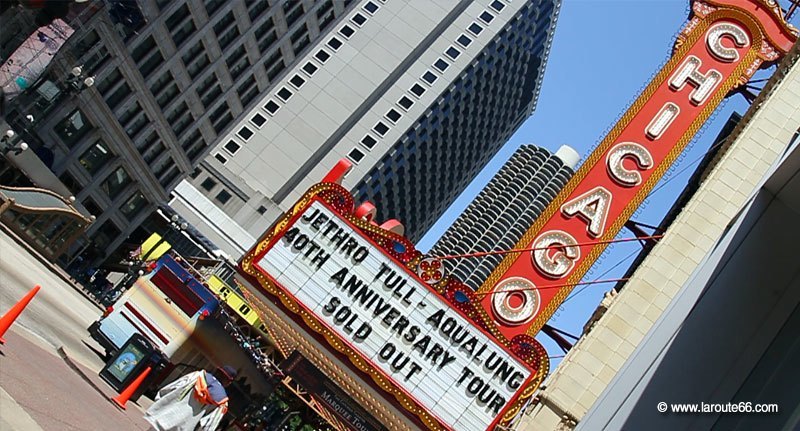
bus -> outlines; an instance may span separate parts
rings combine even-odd
[[[150,272],[139,277],[106,311],[103,316],[88,328],[90,334],[105,350],[107,355],[114,355],[135,332],[141,334],[168,356],[175,345],[187,339],[191,334],[197,321],[213,314],[219,305],[216,295],[211,291],[201,275],[181,257],[173,254],[165,254],[158,259]]]

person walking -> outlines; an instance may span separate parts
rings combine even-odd
[[[156,431],[214,431],[227,411],[228,403],[228,396],[225,388],[235,380],[238,373],[234,367],[227,365],[216,369],[213,373],[202,370],[191,372],[181,377],[159,390],[153,404],[145,413],[144,417]]]

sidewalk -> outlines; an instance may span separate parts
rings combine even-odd
[[[150,426],[143,418],[143,407],[128,401],[127,410],[121,410],[109,400],[117,393],[98,376],[99,368],[95,365],[90,368],[72,357],[69,352],[62,349],[57,353],[51,346],[25,330],[12,328],[5,336],[6,344],[0,346],[0,430],[43,431],[57,430],[76,431],[112,430],[116,431],[147,430]],[[140,402],[149,401],[142,397]]]

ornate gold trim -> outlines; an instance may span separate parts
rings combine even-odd
[[[687,36],[667,63],[628,109],[622,117],[598,146],[589,156],[573,177],[524,235],[514,248],[523,248],[528,246],[540,232],[542,228],[554,215],[596,164],[602,160],[603,156],[646,103],[663,84],[713,22],[726,18],[735,19],[746,25],[753,35],[751,46],[744,57],[695,119],[667,156],[659,165],[614,223],[607,228],[601,240],[609,240],[613,238],[684,148],[726,95],[735,85],[744,71],[757,56],[763,40],[763,36],[759,24],[748,14],[736,9],[719,9],[709,13],[706,18],[697,23],[693,29],[693,33]],[[603,251],[608,244],[595,245],[565,282],[568,286],[561,288],[534,320],[526,333],[532,336],[538,332],[580,280]],[[516,260],[516,256],[507,256],[497,267],[477,292],[481,293],[489,292]]]

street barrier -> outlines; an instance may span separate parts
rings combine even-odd
[[[112,401],[119,407],[126,410],[126,404],[131,397],[145,379],[151,370],[151,366],[147,366],[141,374],[123,391],[118,395],[112,398]]]
[[[9,328],[36,294],[40,290],[41,286],[36,284],[26,295],[5,314],[0,319],[0,344],[5,344],[3,337]]]

